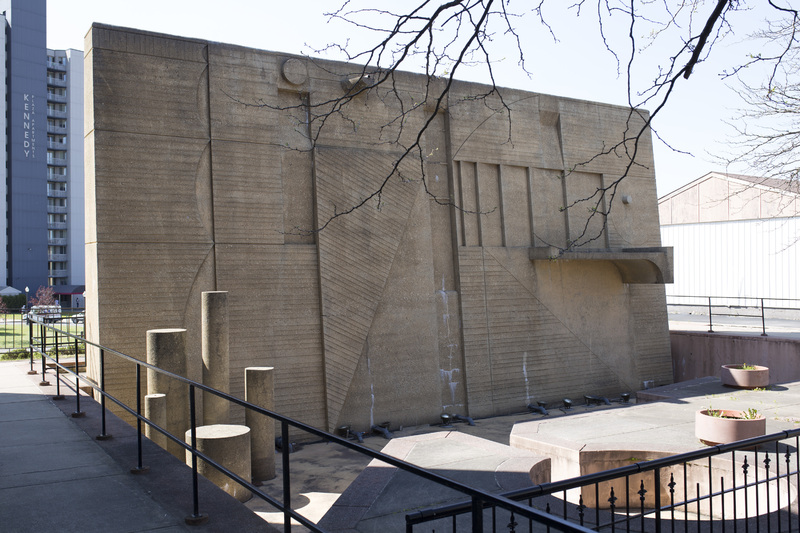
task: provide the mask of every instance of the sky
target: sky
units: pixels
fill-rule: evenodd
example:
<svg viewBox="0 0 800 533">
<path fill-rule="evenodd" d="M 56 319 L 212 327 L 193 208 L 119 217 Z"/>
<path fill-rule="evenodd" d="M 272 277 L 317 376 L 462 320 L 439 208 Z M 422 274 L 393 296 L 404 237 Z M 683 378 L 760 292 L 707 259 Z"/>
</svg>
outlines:
<svg viewBox="0 0 800 533">
<path fill-rule="evenodd" d="M 295 0 L 291 2 L 268 0 L 139 0 L 132 2 L 117 0 L 47 0 L 48 49 L 84 49 L 84 36 L 95 22 L 296 54 L 319 55 L 314 52 L 331 43 L 342 43 L 349 39 L 352 47 L 375 38 L 375 34 L 330 20 L 323 14 L 340 4 L 337 0 Z M 657 190 L 660 197 L 709 172 L 726 170 L 713 157 L 723 153 L 730 129 L 725 123 L 734 117 L 741 104 L 736 94 L 720 80 L 719 74 L 727 65 L 744 60 L 754 44 L 745 38 L 754 25 L 763 19 L 764 14 L 755 11 L 736 15 L 736 35 L 730 35 L 720 44 L 711 60 L 698 66 L 691 78 L 677 88 L 667 109 L 654 119 L 654 128 L 665 144 L 654 138 Z M 586 15 L 576 18 L 573 13 L 555 9 L 545 13 L 558 40 L 532 18 L 525 19 L 521 27 L 531 30 L 522 34 L 527 68 L 534 76 L 528 77 L 517 65 L 515 48 L 498 40 L 495 69 L 497 85 L 549 94 L 622 105 L 628 104 L 626 78 L 618 74 L 617 60 L 602 47 L 594 18 Z M 484 69 L 463 72 L 458 78 L 485 83 L 489 80 Z M 637 81 L 646 85 L 654 74 L 645 68 Z M 390 0 L 385 4 L 396 8 L 404 3 L 415 4 L 407 0 Z M 651 47 L 641 55 L 659 53 Z M 383 0 L 374 0 L 372 5 L 381 5 Z M 606 29 L 609 33 L 616 28 L 609 25 Z"/>
</svg>

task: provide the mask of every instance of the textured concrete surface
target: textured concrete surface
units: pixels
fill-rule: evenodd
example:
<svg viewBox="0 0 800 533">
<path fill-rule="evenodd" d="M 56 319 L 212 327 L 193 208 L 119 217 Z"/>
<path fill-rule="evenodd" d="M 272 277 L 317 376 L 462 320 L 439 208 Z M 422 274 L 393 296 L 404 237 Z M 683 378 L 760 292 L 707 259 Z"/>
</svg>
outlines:
<svg viewBox="0 0 800 533">
<path fill-rule="evenodd" d="M 636 164 L 615 192 L 633 197 L 631 204 L 614 203 L 604 232 L 591 243 L 580 237 L 591 209 L 585 202 L 563 209 L 613 182 L 629 162 L 612 152 L 596 157 L 641 124 L 641 116 L 622 107 L 503 89 L 503 101 L 479 84 L 457 82 L 421 139 L 422 158 L 397 160 L 431 110 L 418 104 L 424 97 L 424 77 L 396 72 L 397 98 L 376 89 L 358 97 L 319 131 L 319 103 L 342 96 L 342 79 L 362 67 L 96 24 L 86 40 L 87 102 L 87 333 L 96 342 L 138 357 L 144 350 L 144 331 L 167 327 L 187 329 L 188 377 L 199 381 L 200 293 L 213 290 L 229 291 L 231 393 L 243 398 L 245 367 L 274 366 L 276 410 L 329 431 L 345 423 L 360 431 L 383 421 L 407 425 L 431 423 L 445 410 L 483 417 L 519 411 L 534 400 L 554 401 L 564 396 L 638 390 L 646 379 L 668 384 L 671 378 L 664 286 L 626 283 L 613 260 L 530 260 L 530 249 L 579 241 L 590 251 L 660 247 L 650 133 L 638 143 Z M 134 384 L 127 366 L 109 361 L 107 380 L 116 393 L 132 404 Z M 336 220 L 319 233 L 303 233 L 363 199 L 394 171 L 379 200 Z M 440 198 L 453 199 L 463 210 L 439 205 L 425 190 Z M 596 216 L 587 226 L 592 237 L 601 229 Z M 242 423 L 242 410 L 233 410 L 233 423 Z M 90 356 L 90 372 L 97 377 L 96 357 Z M 392 120 L 406 109 L 403 121 Z"/>
</svg>

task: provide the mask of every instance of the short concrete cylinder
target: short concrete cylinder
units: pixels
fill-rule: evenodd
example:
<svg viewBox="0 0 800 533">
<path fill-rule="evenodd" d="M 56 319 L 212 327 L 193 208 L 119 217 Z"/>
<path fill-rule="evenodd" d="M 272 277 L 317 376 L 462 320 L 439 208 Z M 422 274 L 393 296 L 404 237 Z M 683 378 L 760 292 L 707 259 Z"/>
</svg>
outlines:
<svg viewBox="0 0 800 533">
<path fill-rule="evenodd" d="M 145 417 L 155 424 L 162 428 L 166 428 L 167 420 L 166 395 L 161 393 L 147 394 L 144 399 L 145 413 Z M 145 424 L 145 433 L 146 437 L 166 450 L 168 440 L 166 436 L 160 432 L 152 428 L 149 424 Z"/>
<path fill-rule="evenodd" d="M 186 329 L 181 329 L 147 330 L 147 362 L 163 370 L 182 376 L 187 376 L 186 339 Z M 147 394 L 161 393 L 166 395 L 166 408 L 167 416 L 165 428 L 178 438 L 189 428 L 189 418 L 188 385 L 148 369 L 147 376 Z M 182 459 L 185 453 L 183 448 L 172 440 L 168 440 L 166 449 L 175 456 Z"/>
<path fill-rule="evenodd" d="M 250 456 L 251 443 L 250 428 L 240 425 L 217 424 L 196 427 L 196 449 L 217 463 L 249 482 L 251 469 Z M 252 496 L 251 491 L 247 489 L 203 460 L 198 458 L 198 472 L 223 490 L 241 502 L 249 500 Z M 190 450 L 185 450 L 185 457 L 187 465 L 192 466 L 192 454 Z M 191 429 L 185 432 L 185 442 L 191 446 Z"/>
<path fill-rule="evenodd" d="M 274 419 L 251 410 L 246 409 L 246 424 L 252 431 L 251 453 L 252 471 L 252 477 L 254 481 L 262 481 L 271 479 L 276 476 L 275 461 L 275 423 Z M 247 367 L 245 371 L 245 400 L 260 407 L 270 410 L 274 410 L 274 367 Z"/>
<path fill-rule="evenodd" d="M 229 360 L 229 328 L 227 298 L 228 291 L 208 291 L 201 294 L 201 348 L 203 364 L 202 378 L 203 384 L 226 393 L 230 393 Z M 230 423 L 230 402 L 211 393 L 203 392 L 203 420 L 205 425 L 220 424 Z"/>
</svg>

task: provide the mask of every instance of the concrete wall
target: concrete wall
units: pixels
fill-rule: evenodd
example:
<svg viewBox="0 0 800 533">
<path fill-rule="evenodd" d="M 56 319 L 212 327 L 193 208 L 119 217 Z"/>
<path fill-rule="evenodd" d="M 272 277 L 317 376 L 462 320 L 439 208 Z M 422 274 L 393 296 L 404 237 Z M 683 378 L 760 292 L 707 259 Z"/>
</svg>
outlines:
<svg viewBox="0 0 800 533">
<path fill-rule="evenodd" d="M 752 337 L 720 334 L 716 333 L 684 332 L 670 332 L 674 381 L 684 381 L 707 376 L 720 376 L 720 367 L 724 364 L 751 364 L 770 367 L 770 383 L 792 382 L 800 380 L 800 341 L 757 336 Z"/>
<path fill-rule="evenodd" d="M 529 248 L 575 239 L 588 211 L 564 212 L 559 208 L 612 180 L 626 162 L 612 155 L 591 159 L 626 130 L 628 109 L 516 91 L 502 93 L 514 112 L 511 128 L 498 101 L 473 99 L 487 87 L 458 82 L 421 141 L 424 160 L 403 160 L 377 204 L 337 219 L 316 235 L 299 234 L 295 228 L 312 228 L 371 192 L 397 161 L 400 146 L 428 114 L 421 108 L 407 115 L 405 131 L 392 119 L 424 98 L 424 77 L 397 72 L 398 98 L 378 90 L 358 97 L 342 116 L 332 116 L 322 131 L 305 119 L 321 111 L 314 105 L 342 95 L 341 79 L 361 67 L 95 24 L 86 41 L 87 135 L 87 331 L 93 340 L 137 356 L 144 353 L 145 330 L 168 327 L 188 328 L 189 377 L 199 379 L 200 292 L 208 290 L 229 290 L 231 391 L 242 398 L 245 367 L 274 366 L 276 410 L 326 429 L 349 423 L 356 431 L 384 421 L 407 425 L 436 421 L 442 411 L 484 416 L 522 410 L 528 402 L 589 393 L 612 394 L 641 388 L 641 381 L 672 382 L 663 285 L 625 285 L 611 261 L 530 261 Z M 636 201 L 613 208 L 606 233 L 592 247 L 660 246 L 650 136 L 639 145 L 640 160 L 618 190 Z M 133 369 L 112 364 L 107 376 L 111 392 L 131 398 Z M 431 193 L 456 199 L 465 211 L 440 206 L 424 191 L 422 169 Z M 561 172 L 593 159 L 563 179 Z M 268 106 L 248 107 L 241 102 L 265 102 Z"/>
</svg>

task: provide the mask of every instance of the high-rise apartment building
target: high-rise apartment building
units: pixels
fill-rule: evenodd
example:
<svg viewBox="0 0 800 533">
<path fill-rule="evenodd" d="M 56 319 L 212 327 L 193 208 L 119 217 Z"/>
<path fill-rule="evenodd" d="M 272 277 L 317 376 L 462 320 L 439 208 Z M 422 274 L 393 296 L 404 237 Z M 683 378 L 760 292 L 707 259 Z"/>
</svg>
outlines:
<svg viewBox="0 0 800 533">
<path fill-rule="evenodd" d="M 47 226 L 48 284 L 55 286 L 84 283 L 84 228 L 83 193 L 83 52 L 76 50 L 53 50 L 47 49 Z"/>
<path fill-rule="evenodd" d="M 46 49 L 46 0 L 0 0 L 0 12 L 4 13 L 0 64 L 3 70 L 2 101 L 6 125 L 3 132 L 2 168 L 4 179 L 0 179 L 0 192 L 5 192 L 4 216 L 0 218 L 0 250 L 4 260 L 0 262 L 0 281 L 21 290 L 29 286 L 32 293 L 42 285 L 80 285 L 84 283 L 83 172 L 83 53 L 75 50 L 58 51 Z"/>
</svg>

